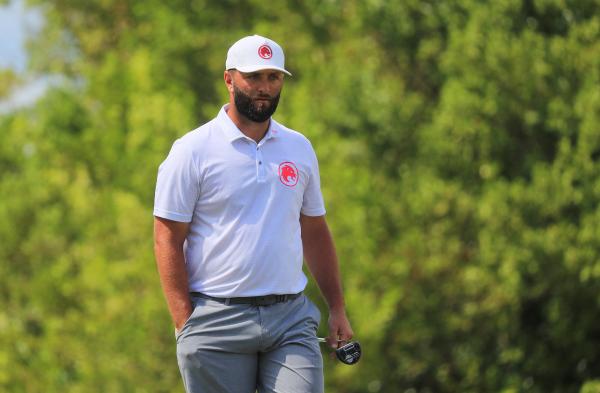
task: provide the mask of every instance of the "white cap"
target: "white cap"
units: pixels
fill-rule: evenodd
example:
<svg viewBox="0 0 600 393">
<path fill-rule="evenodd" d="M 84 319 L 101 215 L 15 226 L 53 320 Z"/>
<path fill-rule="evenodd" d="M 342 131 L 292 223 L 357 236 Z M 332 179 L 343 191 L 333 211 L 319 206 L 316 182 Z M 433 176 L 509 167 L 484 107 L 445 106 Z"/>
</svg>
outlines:
<svg viewBox="0 0 600 393">
<path fill-rule="evenodd" d="M 274 69 L 285 73 L 291 76 L 291 73 L 285 70 L 285 57 L 282 48 L 275 42 L 267 38 L 257 35 L 245 37 L 236 42 L 229 48 L 225 65 L 227 70 L 236 69 L 242 72 L 252 72 L 267 69 Z"/>
</svg>

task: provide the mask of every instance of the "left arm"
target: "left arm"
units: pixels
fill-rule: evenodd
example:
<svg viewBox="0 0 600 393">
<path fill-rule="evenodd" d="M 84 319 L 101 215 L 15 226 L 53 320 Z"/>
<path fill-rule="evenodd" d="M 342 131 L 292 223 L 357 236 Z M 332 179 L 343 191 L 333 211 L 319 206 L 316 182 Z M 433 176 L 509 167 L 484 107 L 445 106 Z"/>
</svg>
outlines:
<svg viewBox="0 0 600 393">
<path fill-rule="evenodd" d="M 329 330 L 328 343 L 334 348 L 339 347 L 339 341 L 349 341 L 354 335 L 348 319 L 346 315 L 338 262 L 332 237 L 324 216 L 313 217 L 300 214 L 300 220 L 304 257 L 308 267 L 327 303 L 329 310 L 329 319 L 328 324 Z"/>
</svg>

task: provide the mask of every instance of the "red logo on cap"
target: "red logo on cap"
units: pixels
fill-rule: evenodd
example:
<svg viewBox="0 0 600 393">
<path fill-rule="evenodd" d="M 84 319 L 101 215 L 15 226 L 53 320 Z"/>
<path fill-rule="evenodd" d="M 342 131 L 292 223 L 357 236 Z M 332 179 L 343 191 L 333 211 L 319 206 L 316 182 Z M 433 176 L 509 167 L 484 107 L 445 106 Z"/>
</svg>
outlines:
<svg viewBox="0 0 600 393">
<path fill-rule="evenodd" d="M 272 58 L 272 52 L 271 48 L 267 45 L 266 44 L 261 46 L 258 49 L 258 53 L 260 57 L 264 59 L 268 59 Z"/>
<path fill-rule="evenodd" d="M 289 187 L 294 187 L 298 182 L 299 177 L 298 175 L 298 171 L 294 163 L 290 162 L 282 162 L 279 166 L 279 177 L 281 182 L 285 185 Z"/>
</svg>

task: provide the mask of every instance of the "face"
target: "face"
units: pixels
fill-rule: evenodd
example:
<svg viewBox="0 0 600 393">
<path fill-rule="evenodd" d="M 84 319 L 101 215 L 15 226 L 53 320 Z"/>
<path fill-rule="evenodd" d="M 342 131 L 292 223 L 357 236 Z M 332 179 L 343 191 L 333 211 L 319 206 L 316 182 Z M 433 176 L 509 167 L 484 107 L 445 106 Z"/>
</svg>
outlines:
<svg viewBox="0 0 600 393">
<path fill-rule="evenodd" d="M 273 70 L 264 70 L 248 73 L 244 73 L 234 70 L 228 72 L 230 76 L 230 81 L 226 76 L 226 82 L 230 91 L 233 96 L 233 100 L 237 110 L 241 115 L 254 122 L 263 122 L 269 119 L 275 111 L 278 104 L 283 83 L 283 73 Z"/>
</svg>

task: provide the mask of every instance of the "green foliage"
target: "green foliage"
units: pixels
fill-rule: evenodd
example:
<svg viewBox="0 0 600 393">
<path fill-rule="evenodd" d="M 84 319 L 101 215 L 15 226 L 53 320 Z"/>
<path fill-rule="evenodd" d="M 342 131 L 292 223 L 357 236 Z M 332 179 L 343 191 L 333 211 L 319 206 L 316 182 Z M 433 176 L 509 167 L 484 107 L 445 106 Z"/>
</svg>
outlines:
<svg viewBox="0 0 600 393">
<path fill-rule="evenodd" d="M 16 85 L 18 81 L 18 76 L 12 70 L 8 69 L 0 69 L 0 100 L 4 98 L 8 98 L 9 94 Z"/>
<path fill-rule="evenodd" d="M 326 360 L 326 392 L 596 392 L 600 373 L 600 208 L 600 4 L 595 0 L 563 1 L 550 0 L 353 2 L 287 0 L 275 4 L 256 1 L 74 1 L 39 1 L 48 22 L 31 44 L 31 72 L 63 74 L 67 79 L 30 108 L 0 116 L 0 306 L 0 390 L 10 392 L 182 392 L 174 354 L 175 344 L 152 256 L 152 206 L 156 169 L 177 137 L 213 117 L 227 96 L 221 79 L 226 50 L 238 37 L 254 33 L 272 36 L 284 46 L 292 78 L 287 79 L 276 119 L 310 137 L 319 157 L 328 215 L 340 257 L 348 310 L 357 336 L 364 348 L 364 360 L 351 368 Z M 5 71 L 0 74 L 0 97 L 6 96 L 19 77 Z M 312 282 L 307 291 L 316 299 L 318 291 Z"/>
<path fill-rule="evenodd" d="M 596 380 L 591 381 L 587 382 L 581 387 L 580 393 L 596 393 L 600 392 L 600 381 Z"/>
</svg>

